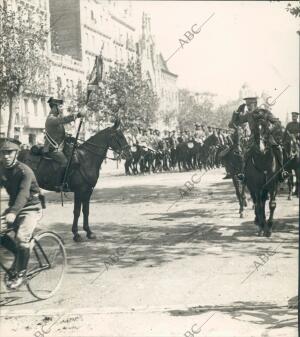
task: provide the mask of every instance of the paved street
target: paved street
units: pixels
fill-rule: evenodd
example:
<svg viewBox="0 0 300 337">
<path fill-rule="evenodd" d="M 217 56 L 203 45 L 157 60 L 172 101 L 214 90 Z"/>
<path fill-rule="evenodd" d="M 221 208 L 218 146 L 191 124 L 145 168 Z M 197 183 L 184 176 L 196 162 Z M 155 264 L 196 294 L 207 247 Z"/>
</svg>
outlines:
<svg viewBox="0 0 300 337">
<path fill-rule="evenodd" d="M 248 205 L 245 218 L 239 219 L 237 203 L 230 180 L 222 180 L 224 169 L 208 171 L 187 195 L 180 197 L 180 190 L 187 181 L 198 179 L 203 172 L 165 173 L 141 176 L 123 176 L 121 171 L 108 166 L 103 169 L 92 198 L 90 213 L 90 226 L 97 236 L 97 240 L 80 243 L 73 243 L 71 229 L 73 214 L 71 194 L 65 201 L 65 206 L 61 207 L 59 194 L 47 193 L 48 203 L 40 229 L 54 230 L 64 238 L 68 256 L 68 267 L 61 290 L 51 300 L 35 301 L 24 287 L 19 292 L 7 292 L 1 282 L 1 330 L 15 336 L 115 336 L 204 336 L 232 337 L 269 336 L 297 336 L 297 311 L 288 307 L 288 301 L 297 294 L 298 238 L 298 198 L 288 202 L 286 192 L 282 191 L 278 197 L 272 238 L 257 237 L 253 219 L 252 203 Z M 118 258 L 109 264 L 105 260 L 118 253 Z M 269 251 L 273 253 L 263 260 L 259 256 Z"/>
</svg>

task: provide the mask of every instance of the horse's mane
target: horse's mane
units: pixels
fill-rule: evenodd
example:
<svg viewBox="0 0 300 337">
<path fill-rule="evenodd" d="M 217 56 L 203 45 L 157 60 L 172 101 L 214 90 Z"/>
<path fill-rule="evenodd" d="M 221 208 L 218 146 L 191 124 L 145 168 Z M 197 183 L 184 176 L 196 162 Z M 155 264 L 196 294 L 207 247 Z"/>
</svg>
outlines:
<svg viewBox="0 0 300 337">
<path fill-rule="evenodd" d="M 108 132 L 111 127 L 108 127 L 104 129 L 99 131 L 95 134 L 82 143 L 79 147 L 79 148 L 85 145 L 86 144 L 91 143 L 93 143 L 97 142 L 98 139 Z"/>
</svg>

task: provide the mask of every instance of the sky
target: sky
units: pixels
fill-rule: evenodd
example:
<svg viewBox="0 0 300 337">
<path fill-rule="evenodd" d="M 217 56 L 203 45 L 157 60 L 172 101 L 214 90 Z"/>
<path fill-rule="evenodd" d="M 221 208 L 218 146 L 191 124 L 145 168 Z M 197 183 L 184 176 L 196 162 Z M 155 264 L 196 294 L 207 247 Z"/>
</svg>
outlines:
<svg viewBox="0 0 300 337">
<path fill-rule="evenodd" d="M 151 17 L 151 27 L 156 43 L 157 51 L 161 51 L 166 60 L 178 49 L 176 53 L 168 60 L 167 65 L 170 70 L 178 75 L 177 83 L 179 88 L 186 88 L 197 92 L 209 91 L 217 94 L 216 103 L 223 103 L 231 99 L 237 99 L 240 88 L 244 83 L 248 84 L 252 92 L 260 96 L 263 90 L 270 98 L 271 103 L 275 98 L 277 103 L 272 106 L 272 112 L 283 121 L 286 122 L 286 114 L 292 111 L 299 111 L 299 60 L 300 36 L 296 33 L 300 28 L 299 21 L 285 10 L 286 2 L 256 1 L 152 1 L 133 1 L 133 7 L 135 18 L 139 20 L 142 12 L 147 12 Z M 192 29 L 194 24 L 194 31 L 200 31 L 189 41 L 184 34 Z M 180 44 L 180 39 L 187 41 Z"/>
</svg>

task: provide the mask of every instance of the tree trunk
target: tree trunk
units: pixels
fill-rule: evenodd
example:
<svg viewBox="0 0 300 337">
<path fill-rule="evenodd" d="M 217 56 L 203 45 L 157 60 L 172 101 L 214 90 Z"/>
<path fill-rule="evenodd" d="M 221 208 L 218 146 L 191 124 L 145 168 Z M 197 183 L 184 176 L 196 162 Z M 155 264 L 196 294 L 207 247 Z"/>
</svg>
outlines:
<svg viewBox="0 0 300 337">
<path fill-rule="evenodd" d="M 13 96 L 9 96 L 9 117 L 8 126 L 7 137 L 11 137 L 12 138 L 14 137 L 14 133 L 15 117 L 15 109 L 13 109 Z"/>
</svg>

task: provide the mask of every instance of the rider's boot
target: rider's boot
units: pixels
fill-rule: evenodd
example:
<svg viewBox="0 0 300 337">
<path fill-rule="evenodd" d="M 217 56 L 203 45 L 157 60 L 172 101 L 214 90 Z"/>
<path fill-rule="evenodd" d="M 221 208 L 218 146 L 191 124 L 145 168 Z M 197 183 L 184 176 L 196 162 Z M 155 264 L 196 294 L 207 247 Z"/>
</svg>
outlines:
<svg viewBox="0 0 300 337">
<path fill-rule="evenodd" d="M 18 272 L 17 276 L 11 281 L 8 287 L 11 289 L 15 289 L 14 290 L 18 288 L 23 284 L 26 279 L 26 270 L 21 270 L 23 271 Z"/>
<path fill-rule="evenodd" d="M 68 177 L 65 177 L 66 171 L 66 167 L 61 167 L 58 171 L 59 182 L 60 182 L 58 186 L 56 186 L 56 191 L 59 192 L 71 192 L 71 191 L 68 185 Z"/>
<path fill-rule="evenodd" d="M 16 267 L 17 273 L 16 277 L 12 280 L 9 286 L 9 288 L 14 289 L 16 289 L 20 287 L 24 282 L 26 278 L 26 270 L 29 258 L 30 250 L 29 248 L 22 245 L 21 244 L 18 248 L 18 253 L 16 259 Z"/>
</svg>

